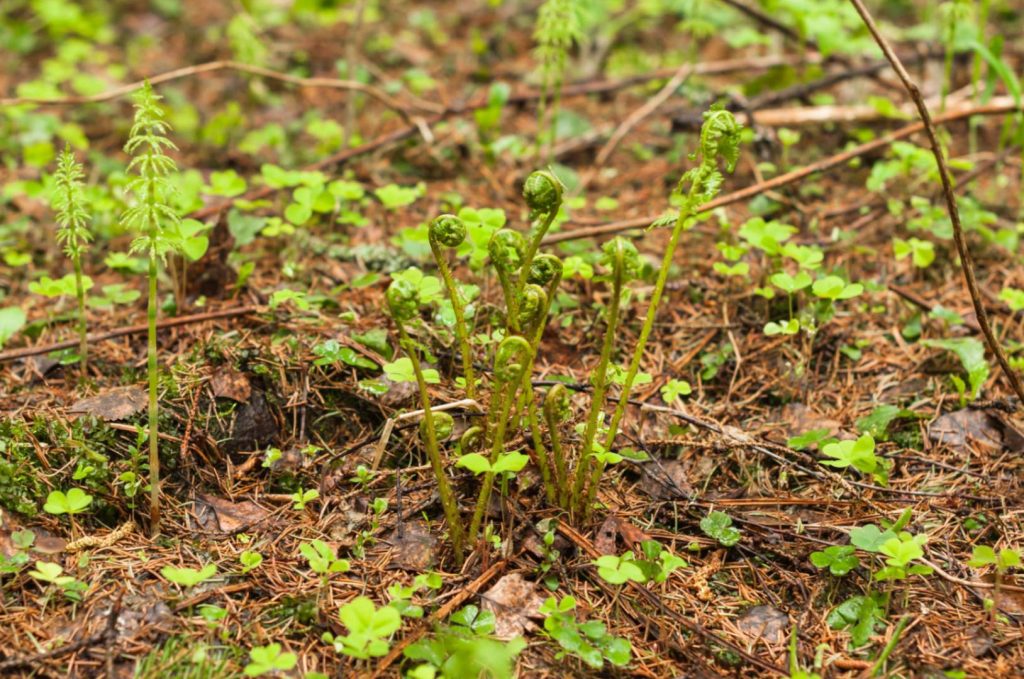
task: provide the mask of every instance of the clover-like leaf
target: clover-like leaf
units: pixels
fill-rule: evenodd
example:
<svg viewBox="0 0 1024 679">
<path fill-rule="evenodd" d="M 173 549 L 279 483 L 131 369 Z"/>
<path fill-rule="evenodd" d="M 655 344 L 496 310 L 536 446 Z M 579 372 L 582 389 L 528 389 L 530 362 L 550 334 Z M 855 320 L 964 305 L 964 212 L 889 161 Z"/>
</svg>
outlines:
<svg viewBox="0 0 1024 679">
<path fill-rule="evenodd" d="M 733 522 L 732 518 L 723 512 L 717 511 L 712 511 L 700 521 L 700 527 L 705 534 L 715 539 L 724 546 L 729 547 L 738 543 L 742 536 L 741 532 L 733 526 Z"/>
<path fill-rule="evenodd" d="M 48 513 L 56 515 L 81 513 L 91 505 L 93 497 L 79 488 L 72 488 L 65 493 L 61 491 L 57 490 L 50 492 L 43 509 Z"/>
</svg>

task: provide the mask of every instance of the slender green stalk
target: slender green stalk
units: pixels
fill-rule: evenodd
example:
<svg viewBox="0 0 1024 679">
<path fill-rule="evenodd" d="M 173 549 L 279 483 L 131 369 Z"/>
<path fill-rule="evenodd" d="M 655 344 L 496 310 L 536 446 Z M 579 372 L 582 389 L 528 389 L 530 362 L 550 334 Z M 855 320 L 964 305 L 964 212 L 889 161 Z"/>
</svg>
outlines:
<svg viewBox="0 0 1024 679">
<path fill-rule="evenodd" d="M 160 97 L 153 92 L 151 84 L 147 80 L 135 95 L 135 116 L 129 139 L 123 149 L 133 156 L 127 168 L 129 174 L 136 173 L 127 186 L 137 201 L 122 214 L 122 223 L 140 234 L 132 243 L 132 251 L 146 254 L 149 263 L 148 330 L 147 354 L 149 394 L 150 530 L 153 535 L 159 533 L 160 513 L 160 479 L 158 437 L 158 371 L 156 330 L 158 295 L 157 281 L 159 261 L 169 253 L 181 251 L 181 243 L 178 231 L 179 217 L 169 205 L 169 194 L 174 190 L 168 177 L 178 169 L 175 163 L 164 151 L 177 148 L 165 135 L 170 128 L 159 105 Z"/>
<path fill-rule="evenodd" d="M 411 283 L 404 279 L 397 279 L 392 282 L 386 293 L 389 310 L 398 330 L 400 344 L 410 360 L 417 384 L 423 413 L 423 431 L 427 453 L 438 487 L 438 492 L 449 530 L 456 562 L 461 565 L 463 558 L 463 528 L 456 501 L 449 484 L 440 453 L 436 425 L 430 402 L 428 388 L 423 373 L 415 343 L 407 333 L 404 323 L 416 317 L 419 310 L 418 303 L 418 292 Z"/>
<path fill-rule="evenodd" d="M 469 399 L 477 399 L 476 380 L 473 365 L 473 356 L 469 338 L 470 334 L 465 318 L 465 304 L 454 280 L 442 247 L 455 248 L 464 241 L 467 234 L 465 224 L 456 215 L 441 215 L 432 222 L 429 229 L 429 242 L 437 265 L 449 294 L 455 318 L 455 330 L 461 353 L 463 366 L 463 374 L 466 381 L 466 394 Z"/>
<path fill-rule="evenodd" d="M 550 309 L 562 277 L 563 266 L 561 261 L 554 255 L 545 254 L 537 257 L 532 263 L 529 280 L 532 285 L 547 285 L 544 304 L 530 340 L 530 358 L 522 379 L 521 394 L 526 400 L 527 423 L 531 431 L 535 451 L 541 471 L 542 479 L 549 502 L 554 505 L 557 500 L 558 490 L 557 479 L 552 478 L 551 462 L 547 455 L 547 451 L 544 445 L 537 415 L 537 407 L 533 393 L 532 380 L 533 368 L 546 325 Z"/>
<path fill-rule="evenodd" d="M 552 457 L 554 463 L 556 484 L 558 488 L 558 501 L 562 507 L 567 508 L 569 500 L 567 472 L 567 466 L 559 431 L 559 424 L 570 415 L 570 404 L 568 390 L 562 384 L 556 384 L 549 390 L 544 400 L 543 413 L 551 441 Z"/>
<path fill-rule="evenodd" d="M 57 241 L 64 244 L 65 252 L 73 263 L 78 312 L 77 327 L 79 337 L 79 348 L 82 377 L 88 375 L 88 351 L 85 285 L 81 261 L 82 255 L 92 237 L 86 226 L 88 216 L 82 191 L 83 167 L 76 159 L 68 143 L 58 159 L 58 168 L 55 174 L 55 201 L 57 208 L 57 220 L 60 228 L 57 234 Z"/>
<path fill-rule="evenodd" d="M 911 620 L 911 616 L 908 615 L 901 618 L 896 627 L 891 637 L 879 655 L 876 661 L 870 670 L 869 676 L 873 677 L 877 675 L 882 671 L 887 660 L 898 644 L 901 639 L 903 633 Z"/>
<path fill-rule="evenodd" d="M 514 272 L 521 266 L 526 248 L 525 240 L 521 234 L 510 229 L 500 229 L 493 234 L 488 244 L 488 252 L 499 279 L 506 305 L 506 325 L 509 333 L 516 335 L 519 331 L 519 324 L 518 303 L 515 284 L 512 277 Z"/>
<path fill-rule="evenodd" d="M 619 237 L 605 244 L 605 264 L 612 269 L 612 291 L 607 310 L 606 328 L 599 361 L 591 377 L 593 388 L 591 404 L 584 432 L 583 443 L 577 465 L 572 495 L 572 505 L 575 511 L 583 513 L 583 493 L 589 468 L 593 466 L 592 485 L 595 489 L 604 466 L 603 462 L 592 465 L 595 437 L 604 408 L 608 371 L 619 322 L 619 315 L 623 286 L 627 279 L 635 276 L 639 268 L 639 256 L 635 248 L 629 241 Z"/>
<path fill-rule="evenodd" d="M 515 399 L 521 379 L 529 360 L 529 343 L 520 336 L 510 336 L 503 340 L 496 351 L 494 371 L 495 379 L 494 391 L 496 402 L 491 405 L 495 430 L 491 441 L 490 464 L 494 464 L 504 449 L 509 420 L 509 414 Z M 485 475 L 469 530 L 468 539 L 472 544 L 476 541 L 493 485 L 495 473 L 488 471 Z"/>
<path fill-rule="evenodd" d="M 463 541 L 461 517 L 459 516 L 458 507 L 445 473 L 440 453 L 437 432 L 426 383 L 418 356 L 413 342 L 406 332 L 401 322 L 396 321 L 399 331 L 400 341 L 411 361 L 420 394 L 428 457 L 438 485 L 438 492 L 448 524 L 456 561 L 460 566 L 463 559 Z"/>
<path fill-rule="evenodd" d="M 160 520 L 160 499 L 159 494 L 160 470 L 158 436 L 158 402 L 157 319 L 158 311 L 157 286 L 158 264 L 156 255 L 149 256 L 147 320 L 148 319 L 147 347 L 148 391 L 150 498 L 150 520 L 153 534 L 157 533 Z"/>
<path fill-rule="evenodd" d="M 630 363 L 616 408 L 610 421 L 604 444 L 605 450 L 611 450 L 617 435 L 648 340 L 653 327 L 672 261 L 682 233 L 693 225 L 699 213 L 699 208 L 717 194 L 724 179 L 718 168 L 718 157 L 724 158 L 726 170 L 732 172 L 738 159 L 740 125 L 729 111 L 714 108 L 704 114 L 705 120 L 701 128 L 700 149 L 700 164 L 683 175 L 680 181 L 680 190 L 689 182 L 689 188 L 677 215 L 668 246 L 665 251 L 641 331 Z"/>
</svg>

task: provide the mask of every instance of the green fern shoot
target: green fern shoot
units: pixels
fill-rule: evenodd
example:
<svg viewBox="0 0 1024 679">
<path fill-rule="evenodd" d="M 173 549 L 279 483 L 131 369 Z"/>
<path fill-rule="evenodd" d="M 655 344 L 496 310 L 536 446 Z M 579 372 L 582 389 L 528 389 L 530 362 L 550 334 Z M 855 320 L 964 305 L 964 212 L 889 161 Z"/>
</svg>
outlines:
<svg viewBox="0 0 1024 679">
<path fill-rule="evenodd" d="M 87 227 L 88 215 L 82 190 L 83 167 L 76 159 L 68 144 L 59 157 L 53 196 L 59 227 L 56 240 L 64 246 L 65 252 L 72 262 L 74 270 L 76 293 L 78 305 L 78 330 L 80 342 L 80 361 L 83 378 L 87 373 L 87 357 L 88 349 L 85 293 L 87 277 L 83 276 L 81 258 L 92 236 Z"/>
<path fill-rule="evenodd" d="M 149 453 L 151 534 L 159 532 L 160 512 L 159 496 L 158 407 L 157 399 L 158 381 L 156 327 L 158 306 L 157 283 L 159 260 L 169 253 L 180 250 L 179 217 L 170 206 L 169 197 L 173 189 L 169 177 L 178 170 L 175 161 L 164 152 L 177 147 L 165 136 L 170 127 L 159 104 L 160 97 L 155 93 L 148 81 L 134 94 L 135 116 L 129 139 L 123 149 L 133 157 L 127 168 L 132 178 L 127 185 L 136 200 L 122 215 L 122 225 L 139 233 L 131 245 L 131 251 L 145 254 L 148 259 L 148 366 L 149 388 Z"/>
</svg>

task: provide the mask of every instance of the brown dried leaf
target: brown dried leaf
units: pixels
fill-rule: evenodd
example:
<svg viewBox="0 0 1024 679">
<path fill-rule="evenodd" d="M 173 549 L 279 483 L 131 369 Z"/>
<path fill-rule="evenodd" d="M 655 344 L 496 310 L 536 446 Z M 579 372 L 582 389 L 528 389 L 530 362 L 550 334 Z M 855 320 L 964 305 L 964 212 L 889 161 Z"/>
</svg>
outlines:
<svg viewBox="0 0 1024 679">
<path fill-rule="evenodd" d="M 526 631 L 536 627 L 530 618 L 539 617 L 539 609 L 545 599 L 537 592 L 535 583 L 525 580 L 520 573 L 511 573 L 501 578 L 494 586 L 481 596 L 483 610 L 493 611 L 495 618 L 495 628 L 494 635 L 499 639 L 508 640 L 521 635 Z"/>
<path fill-rule="evenodd" d="M 787 636 L 790 625 L 789 618 L 787 614 L 771 606 L 763 605 L 750 608 L 736 620 L 736 627 L 741 634 L 752 641 L 762 639 L 770 644 L 780 644 L 784 642 Z"/>
<path fill-rule="evenodd" d="M 207 530 L 225 533 L 235 533 L 247 529 L 265 518 L 269 512 L 254 502 L 246 500 L 235 502 L 219 497 L 207 495 L 198 495 L 196 506 L 196 515 L 201 526 Z"/>
<path fill-rule="evenodd" d="M 593 543 L 596 550 L 602 555 L 613 554 L 617 554 L 618 522 L 614 515 L 609 515 L 598 529 L 594 538 Z"/>
<path fill-rule="evenodd" d="M 107 421 L 118 421 L 123 420 L 142 411 L 146 406 L 148 402 L 146 390 L 138 386 L 128 386 L 109 389 L 95 396 L 80 400 L 68 408 L 69 414 L 85 414 L 95 416 Z"/>
<path fill-rule="evenodd" d="M 967 452 L 974 450 L 981 452 L 999 452 L 1005 449 L 1014 452 L 1024 451 L 1024 435 L 1010 422 L 996 411 L 971 408 L 966 408 L 950 413 L 944 414 L 931 423 L 928 430 L 929 439 L 935 444 L 948 446 L 960 452 Z"/>
<path fill-rule="evenodd" d="M 689 477 L 693 473 L 692 466 L 688 461 L 676 460 L 653 460 L 642 465 L 641 489 L 651 497 L 660 500 L 668 500 L 692 497 L 696 491 Z"/>
<path fill-rule="evenodd" d="M 412 571 L 422 571 L 432 566 L 436 561 L 436 548 L 437 540 L 429 531 L 425 523 L 421 521 L 413 521 L 402 525 L 401 534 L 396 530 L 391 539 L 395 551 L 388 567 Z"/>
<path fill-rule="evenodd" d="M 248 403 L 252 393 L 251 382 L 246 374 L 226 366 L 215 372 L 210 381 L 210 389 L 215 397 L 230 399 L 240 403 Z"/>
</svg>

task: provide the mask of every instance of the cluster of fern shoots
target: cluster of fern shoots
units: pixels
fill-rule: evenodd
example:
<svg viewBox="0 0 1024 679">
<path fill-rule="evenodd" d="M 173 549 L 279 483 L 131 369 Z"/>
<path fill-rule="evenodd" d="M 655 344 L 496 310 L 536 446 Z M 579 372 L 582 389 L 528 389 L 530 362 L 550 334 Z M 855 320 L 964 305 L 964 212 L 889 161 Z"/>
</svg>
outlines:
<svg viewBox="0 0 1024 679">
<path fill-rule="evenodd" d="M 449 413 L 432 410 L 415 331 L 423 322 L 418 290 L 410 281 L 396 278 L 387 290 L 388 308 L 397 328 L 400 345 L 412 362 L 422 407 L 421 437 L 434 473 L 456 559 L 461 562 L 466 546 L 478 543 L 496 478 L 505 482 L 530 461 L 538 468 L 547 502 L 578 518 L 586 518 L 594 506 L 605 467 L 623 460 L 614 447 L 667 281 L 671 261 L 682 234 L 702 218 L 699 208 L 718 193 L 723 181 L 720 163 L 731 173 L 738 159 L 740 126 L 730 112 L 715 108 L 705 114 L 698 151 L 690 157 L 699 163 L 683 175 L 676 190 L 680 207 L 671 220 L 658 220 L 673 229 L 658 273 L 645 318 L 618 393 L 617 403 L 607 424 L 605 406 L 617 347 L 622 305 L 629 283 L 641 274 L 641 260 L 633 244 L 621 236 L 604 243 L 601 264 L 610 289 L 604 315 L 604 331 L 598 363 L 590 374 L 590 396 L 579 437 L 568 438 L 563 429 L 575 416 L 575 406 L 565 385 L 556 385 L 542 392 L 532 386 L 533 367 L 563 273 L 563 263 L 556 255 L 538 252 L 543 240 L 562 207 L 564 186 L 552 172 L 536 171 L 524 182 L 523 197 L 530 210 L 532 226 L 527 235 L 511 229 L 498 229 L 489 240 L 488 254 L 502 291 L 503 306 L 499 314 L 503 335 L 490 360 L 492 371 L 479 379 L 474 368 L 477 358 L 471 317 L 467 318 L 467 304 L 452 274 L 448 253 L 462 244 L 468 233 L 465 225 L 456 215 L 440 215 L 429 226 L 429 242 L 455 316 L 455 333 L 460 352 L 466 397 L 486 403 L 486 413 L 481 423 L 466 430 L 455 444 L 458 464 L 482 476 L 467 530 L 450 482 L 441 446 L 452 434 L 455 425 Z M 529 443 L 527 456 L 505 448 L 521 432 Z"/>
</svg>

